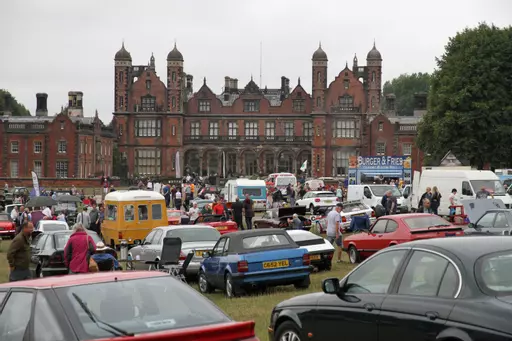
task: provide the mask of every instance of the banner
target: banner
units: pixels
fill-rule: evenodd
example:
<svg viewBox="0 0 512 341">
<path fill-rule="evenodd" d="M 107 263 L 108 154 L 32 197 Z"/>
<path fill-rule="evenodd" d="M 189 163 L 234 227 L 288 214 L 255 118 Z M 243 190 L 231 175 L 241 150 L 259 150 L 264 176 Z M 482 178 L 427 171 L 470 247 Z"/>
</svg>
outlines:
<svg viewBox="0 0 512 341">
<path fill-rule="evenodd" d="M 181 173 L 180 156 L 180 152 L 178 151 L 176 152 L 175 161 L 175 168 L 176 178 L 180 178 L 182 177 Z"/>
<path fill-rule="evenodd" d="M 307 167 L 307 161 L 306 159 L 300 168 L 301 171 L 304 172 L 306 171 Z"/>
<path fill-rule="evenodd" d="M 349 184 L 359 184 L 364 179 L 367 181 L 372 181 L 376 178 L 397 178 L 400 180 L 404 181 L 404 184 L 411 184 L 412 178 L 412 160 L 410 156 L 351 156 L 349 159 Z"/>
<path fill-rule="evenodd" d="M 40 196 L 40 189 L 37 175 L 33 170 L 31 173 L 32 177 L 33 185 L 36 196 Z"/>
</svg>

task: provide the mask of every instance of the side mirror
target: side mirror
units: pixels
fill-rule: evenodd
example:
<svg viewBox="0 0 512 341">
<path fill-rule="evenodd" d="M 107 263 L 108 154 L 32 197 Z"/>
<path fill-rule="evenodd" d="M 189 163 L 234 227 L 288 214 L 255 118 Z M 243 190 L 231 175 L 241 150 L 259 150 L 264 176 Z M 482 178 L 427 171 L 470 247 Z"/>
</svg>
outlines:
<svg viewBox="0 0 512 341">
<path fill-rule="evenodd" d="M 406 199 L 410 196 L 407 194 L 403 194 L 403 198 Z"/>
<path fill-rule="evenodd" d="M 476 225 L 473 223 L 469 223 L 467 227 L 470 228 L 476 228 Z"/>
<path fill-rule="evenodd" d="M 141 240 L 137 239 L 135 240 L 134 240 L 133 244 L 137 246 L 142 244 Z"/>
<path fill-rule="evenodd" d="M 322 283 L 322 290 L 327 294 L 338 294 L 340 291 L 340 286 L 339 279 L 337 278 L 326 278 Z"/>
<path fill-rule="evenodd" d="M 208 252 L 204 252 L 202 256 L 204 259 L 209 258 L 210 257 L 210 253 L 207 251 Z"/>
</svg>

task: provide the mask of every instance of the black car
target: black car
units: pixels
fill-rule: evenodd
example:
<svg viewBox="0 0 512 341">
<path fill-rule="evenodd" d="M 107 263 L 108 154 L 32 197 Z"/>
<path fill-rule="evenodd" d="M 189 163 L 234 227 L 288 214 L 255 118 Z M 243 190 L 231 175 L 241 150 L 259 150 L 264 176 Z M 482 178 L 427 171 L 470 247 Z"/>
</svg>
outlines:
<svg viewBox="0 0 512 341">
<path fill-rule="evenodd" d="M 69 230 L 60 230 L 58 231 L 34 232 L 31 245 L 31 260 L 30 267 L 33 277 L 45 277 L 55 275 L 60 275 L 67 274 L 68 270 L 65 265 L 64 260 L 64 248 L 73 231 Z M 102 241 L 96 232 L 87 229 L 87 233 L 92 237 L 96 244 Z M 116 251 L 110 248 L 107 248 L 106 252 L 112 254 L 117 260 L 117 255 Z"/>
<path fill-rule="evenodd" d="M 269 330 L 270 340 L 292 340 L 296 341 L 315 340 L 363 340 L 367 341 L 396 340 L 440 340 L 453 341 L 480 340 L 485 341 L 512 340 L 512 239 L 501 236 L 477 237 L 464 237 L 428 239 L 402 244 L 384 249 L 361 264 L 341 280 L 337 278 L 326 279 L 322 284 L 323 292 L 295 297 L 280 303 L 272 311 Z"/>
</svg>

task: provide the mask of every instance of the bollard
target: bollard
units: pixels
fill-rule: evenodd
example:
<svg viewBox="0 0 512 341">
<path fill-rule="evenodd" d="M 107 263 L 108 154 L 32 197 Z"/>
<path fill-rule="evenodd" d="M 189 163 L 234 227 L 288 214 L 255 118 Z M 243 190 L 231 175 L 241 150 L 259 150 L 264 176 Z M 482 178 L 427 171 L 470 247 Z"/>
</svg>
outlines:
<svg viewBox="0 0 512 341">
<path fill-rule="evenodd" d="M 128 244 L 126 240 L 122 239 L 121 241 L 120 239 L 120 259 L 124 261 L 127 260 L 128 252 Z"/>
</svg>

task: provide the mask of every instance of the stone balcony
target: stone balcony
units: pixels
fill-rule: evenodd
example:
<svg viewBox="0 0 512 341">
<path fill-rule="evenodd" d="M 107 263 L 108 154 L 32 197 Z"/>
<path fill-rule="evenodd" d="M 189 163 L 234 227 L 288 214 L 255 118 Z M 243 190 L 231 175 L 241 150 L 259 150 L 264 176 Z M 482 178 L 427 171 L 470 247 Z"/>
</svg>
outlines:
<svg viewBox="0 0 512 341">
<path fill-rule="evenodd" d="M 210 135 L 184 135 L 184 143 L 213 143 L 215 144 L 219 143 L 226 144 L 233 143 L 256 144 L 267 143 L 290 144 L 302 144 L 309 145 L 312 140 L 312 136 L 264 136 L 260 135 L 256 136 L 232 136 Z"/>
<path fill-rule="evenodd" d="M 330 108 L 330 112 L 333 113 L 359 113 L 361 112 L 360 107 L 356 107 L 338 106 L 331 106 Z"/>
</svg>

